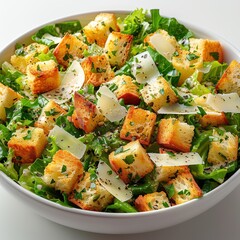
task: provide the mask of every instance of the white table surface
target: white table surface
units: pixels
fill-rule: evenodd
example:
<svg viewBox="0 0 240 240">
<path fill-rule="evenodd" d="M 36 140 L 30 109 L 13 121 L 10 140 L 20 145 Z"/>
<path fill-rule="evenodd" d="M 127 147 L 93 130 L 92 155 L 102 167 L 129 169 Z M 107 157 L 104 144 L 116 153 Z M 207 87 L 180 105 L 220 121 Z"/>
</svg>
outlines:
<svg viewBox="0 0 240 240">
<path fill-rule="evenodd" d="M 58 18 L 89 11 L 98 11 L 116 9 L 129 10 L 137 8 L 160 8 L 162 14 L 175 17 L 184 21 L 214 31 L 230 41 L 236 47 L 240 46 L 240 32 L 239 28 L 240 18 L 239 10 L 240 6 L 239 0 L 230 0 L 226 1 L 216 0 L 200 0 L 196 1 L 192 0 L 113 0 L 42 0 L 38 1 L 28 0 L 0 0 L 0 50 L 14 39 L 32 28 Z M 53 240 L 92 239 L 106 240 L 115 239 L 139 239 L 137 240 L 149 239 L 153 240 L 157 239 L 200 240 L 209 240 L 213 239 L 222 240 L 240 240 L 240 187 L 236 188 L 231 194 L 210 210 L 188 221 L 173 227 L 149 233 L 129 235 L 107 235 L 91 233 L 75 230 L 53 223 L 37 215 L 30 209 L 17 200 L 11 195 L 0 185 L 0 240 L 28 240 L 32 239 L 36 240 L 49 239 Z"/>
</svg>

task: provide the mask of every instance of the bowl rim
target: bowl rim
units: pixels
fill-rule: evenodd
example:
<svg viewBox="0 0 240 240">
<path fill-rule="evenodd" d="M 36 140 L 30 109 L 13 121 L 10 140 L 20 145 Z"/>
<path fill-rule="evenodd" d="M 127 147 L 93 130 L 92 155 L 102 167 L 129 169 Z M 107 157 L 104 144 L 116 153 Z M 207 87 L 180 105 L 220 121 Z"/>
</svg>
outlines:
<svg viewBox="0 0 240 240">
<path fill-rule="evenodd" d="M 70 213 L 85 215 L 96 217 L 113 218 L 127 218 L 146 217 L 152 215 L 157 215 L 163 212 L 170 212 L 178 210 L 176 209 L 188 208 L 189 205 L 195 205 L 199 202 L 204 199 L 206 201 L 211 198 L 215 195 L 220 194 L 230 185 L 236 185 L 240 184 L 240 169 L 238 169 L 233 175 L 224 182 L 218 186 L 218 187 L 203 195 L 203 197 L 186 202 L 182 204 L 177 205 L 162 209 L 152 211 L 131 213 L 123 213 L 101 212 L 85 210 L 78 208 L 63 206 L 50 200 L 44 198 L 26 189 L 5 174 L 4 172 L 0 171 L 0 184 L 3 180 L 12 187 L 19 192 L 40 203 L 52 207 L 61 211 L 66 211 Z M 133 10 L 102 10 L 100 11 L 96 11 L 84 12 L 77 14 L 69 15 L 51 20 L 44 23 L 25 32 L 21 35 L 15 39 L 10 42 L 0 50 L 0 56 L 6 51 L 10 48 L 14 46 L 18 41 L 22 41 L 30 38 L 32 34 L 39 30 L 41 28 L 49 24 L 53 24 L 59 22 L 83 18 L 90 15 L 96 15 L 103 12 L 108 13 L 113 13 L 117 15 L 124 15 L 129 14 Z M 220 41 L 223 46 L 223 50 L 226 47 L 240 59 L 240 51 L 231 43 L 222 36 L 209 29 L 205 27 L 204 28 L 196 24 L 191 24 L 184 21 L 178 17 L 178 22 L 182 24 L 192 31 L 197 36 L 204 36 L 214 38 Z M 236 187 L 232 187 L 231 192 L 234 188 Z M 162 15 L 168 17 L 170 16 L 164 15 Z"/>
</svg>

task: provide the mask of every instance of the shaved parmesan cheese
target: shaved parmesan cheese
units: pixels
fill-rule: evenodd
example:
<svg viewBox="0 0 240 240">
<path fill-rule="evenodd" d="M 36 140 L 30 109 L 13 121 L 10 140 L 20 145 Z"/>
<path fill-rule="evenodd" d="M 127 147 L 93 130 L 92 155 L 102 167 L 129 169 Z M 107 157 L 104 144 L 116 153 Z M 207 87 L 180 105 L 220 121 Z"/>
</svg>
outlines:
<svg viewBox="0 0 240 240">
<path fill-rule="evenodd" d="M 172 55 L 173 55 L 176 50 L 176 49 L 166 38 L 163 34 L 159 33 L 156 33 L 152 35 L 149 40 L 150 40 L 151 45 L 162 55 L 166 58 L 166 59 L 171 60 Z"/>
<path fill-rule="evenodd" d="M 76 138 L 67 132 L 63 129 L 56 125 L 55 125 L 53 129 L 50 132 L 48 136 L 50 137 L 54 137 L 56 141 L 56 143 L 61 149 L 66 150 L 73 154 L 74 155 L 78 158 L 81 159 L 84 154 L 86 150 L 86 145 Z"/>
<path fill-rule="evenodd" d="M 112 122 L 119 121 L 126 116 L 127 112 L 126 108 L 120 105 L 117 98 L 114 94 L 109 88 L 105 86 L 101 86 L 98 91 L 96 95 L 98 100 L 97 102 L 97 106 L 102 114 L 110 121 Z"/>
<path fill-rule="evenodd" d="M 220 112 L 227 112 L 240 113 L 240 99 L 237 93 L 231 93 L 227 94 L 218 94 L 212 95 L 214 94 L 208 94 L 207 97 L 206 104 L 210 106 L 213 109 Z"/>
<path fill-rule="evenodd" d="M 74 60 L 71 65 L 67 70 L 62 80 L 61 85 L 57 88 L 48 92 L 44 93 L 43 96 L 47 98 L 49 100 L 53 100 L 59 104 L 60 104 L 67 102 L 70 98 L 71 100 L 72 95 L 74 92 L 79 90 L 83 86 L 85 79 L 85 75 L 83 70 L 79 62 L 75 60 Z"/>
<path fill-rule="evenodd" d="M 176 103 L 171 105 L 161 107 L 158 111 L 157 113 L 160 114 L 197 114 L 199 111 L 197 106 L 187 106 L 183 104 Z"/>
<path fill-rule="evenodd" d="M 128 200 L 132 198 L 132 193 L 130 189 L 129 190 L 127 186 L 119 177 L 105 162 L 101 161 L 100 161 L 98 165 L 97 171 L 98 179 L 101 185 L 116 198 L 123 202 Z"/>
<path fill-rule="evenodd" d="M 156 165 L 157 166 L 179 166 L 192 165 L 203 164 L 203 160 L 198 153 L 194 152 L 189 152 L 187 153 L 177 153 L 171 154 L 165 153 L 161 154 L 157 153 L 148 153 L 148 154 L 150 158 Z"/>
<path fill-rule="evenodd" d="M 46 33 L 41 37 L 47 39 L 48 39 L 52 41 L 56 44 L 60 43 L 62 39 L 62 38 L 54 36 L 48 33 Z"/>
<path fill-rule="evenodd" d="M 132 72 L 137 82 L 142 84 L 144 83 L 151 82 L 157 79 L 158 76 L 160 76 L 160 74 L 157 67 L 156 67 L 155 63 L 147 50 L 144 52 L 139 54 L 135 56 L 132 65 Z"/>
</svg>

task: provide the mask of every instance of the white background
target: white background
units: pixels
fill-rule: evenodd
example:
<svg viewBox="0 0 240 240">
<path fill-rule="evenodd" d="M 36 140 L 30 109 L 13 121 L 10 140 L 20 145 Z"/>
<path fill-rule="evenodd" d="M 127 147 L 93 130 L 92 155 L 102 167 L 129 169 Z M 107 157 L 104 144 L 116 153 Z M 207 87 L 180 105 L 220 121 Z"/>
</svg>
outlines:
<svg viewBox="0 0 240 240">
<path fill-rule="evenodd" d="M 236 47 L 240 46 L 240 0 L 234 0 L 223 1 L 219 0 L 200 0 L 196 1 L 192 0 L 113 0 L 43 0 L 36 1 L 32 0 L 0 0 L 0 49 L 4 48 L 8 43 L 32 28 L 62 17 L 90 11 L 100 11 L 117 9 L 120 10 L 133 10 L 141 7 L 149 9 L 152 8 L 160 8 L 161 14 L 174 17 L 217 33 L 230 41 Z M 113 239 L 117 240 L 124 239 L 137 240 L 149 239 L 153 240 L 157 239 L 200 240 L 208 240 L 212 239 L 223 240 L 227 239 L 232 240 L 240 240 L 240 187 L 236 188 L 230 195 L 210 210 L 191 220 L 173 227 L 149 233 L 129 235 L 107 235 L 83 232 L 58 225 L 47 220 L 37 215 L 30 209 L 17 200 L 11 195 L 0 185 L 0 240 L 28 240 L 32 239 L 36 240 L 49 239 L 54 240 L 91 239 L 108 240 Z"/>
</svg>

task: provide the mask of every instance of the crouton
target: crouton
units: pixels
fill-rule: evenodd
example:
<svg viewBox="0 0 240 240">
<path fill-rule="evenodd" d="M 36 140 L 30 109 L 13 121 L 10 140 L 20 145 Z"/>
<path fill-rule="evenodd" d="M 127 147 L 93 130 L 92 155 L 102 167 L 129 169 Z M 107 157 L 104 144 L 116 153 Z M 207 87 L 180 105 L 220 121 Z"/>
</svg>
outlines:
<svg viewBox="0 0 240 240">
<path fill-rule="evenodd" d="M 43 129 L 45 134 L 48 135 L 49 131 L 54 127 L 56 120 L 60 115 L 62 115 L 66 114 L 66 112 L 62 107 L 52 100 L 50 100 L 43 108 L 41 113 L 38 119 L 34 124 L 35 127 L 38 127 Z"/>
<path fill-rule="evenodd" d="M 64 193 L 69 194 L 72 190 L 75 184 L 83 174 L 83 167 L 81 161 L 72 154 L 69 152 L 65 150 L 58 150 L 54 155 L 52 161 L 46 167 L 44 171 L 43 179 L 45 183 Z"/>
<path fill-rule="evenodd" d="M 84 59 L 81 63 L 81 65 L 84 71 L 85 75 L 85 80 L 84 84 L 91 84 L 95 86 L 99 86 L 103 83 L 107 82 L 114 77 L 114 72 L 113 72 L 109 63 L 106 56 L 104 55 L 100 55 L 102 56 L 90 56 Z"/>
<path fill-rule="evenodd" d="M 221 64 L 223 61 L 223 50 L 221 45 L 219 41 L 204 39 L 191 38 L 189 39 L 190 47 L 190 52 L 194 53 L 198 53 L 202 58 L 203 61 L 206 62 L 210 62 L 215 60 L 220 62 Z"/>
<path fill-rule="evenodd" d="M 157 181 L 162 182 L 167 182 L 176 177 L 178 173 L 189 171 L 188 167 L 186 166 L 157 166 L 156 169 Z"/>
<path fill-rule="evenodd" d="M 193 199 L 201 197 L 203 195 L 202 191 L 194 179 L 190 171 L 186 172 L 182 172 L 178 173 L 177 177 L 169 181 L 166 186 L 173 188 L 174 192 L 174 193 L 171 199 L 178 205 L 189 201 Z"/>
<path fill-rule="evenodd" d="M 71 34 L 66 34 L 62 39 L 61 41 L 56 47 L 53 52 L 54 56 L 55 56 L 59 64 L 60 64 L 66 68 L 68 67 L 69 63 L 70 62 L 77 58 L 83 58 L 84 54 L 83 56 L 84 51 L 88 49 L 88 46 L 82 41 L 75 36 Z"/>
<path fill-rule="evenodd" d="M 60 78 L 57 64 L 52 60 L 50 60 L 46 61 L 38 62 L 34 64 L 28 65 L 27 69 L 27 73 L 28 83 L 30 86 L 31 90 L 33 94 L 39 94 L 47 92 L 56 88 L 60 86 Z"/>
<path fill-rule="evenodd" d="M 154 166 L 153 162 L 150 159 L 144 148 L 143 148 L 138 140 L 129 143 L 125 145 L 110 153 L 109 157 L 109 161 L 112 168 L 119 176 L 125 183 L 134 182 L 136 182 L 147 174 L 151 172 L 153 170 Z"/>
<path fill-rule="evenodd" d="M 87 172 L 85 172 L 83 178 L 78 181 L 75 185 L 73 190 L 69 196 L 69 201 L 73 203 L 82 209 L 86 210 L 95 211 L 103 211 L 107 206 L 113 202 L 114 197 L 103 187 L 101 185 L 97 179 L 92 180 L 94 179 L 91 178 L 91 174 Z"/>
<path fill-rule="evenodd" d="M 115 84 L 116 90 L 114 90 L 114 95 L 115 93 L 118 99 L 123 99 L 125 104 L 128 105 L 138 105 L 140 102 L 140 97 L 138 92 L 138 88 L 136 84 L 134 84 L 133 79 L 129 76 L 123 75 L 119 75 L 115 77 L 109 82 L 110 86 Z"/>
<path fill-rule="evenodd" d="M 218 112 L 214 113 L 208 113 L 203 116 L 200 116 L 200 117 L 199 121 L 202 127 L 205 128 L 209 126 L 214 126 L 227 125 L 228 123 L 228 121 L 224 112 L 220 113 L 216 113 Z"/>
<path fill-rule="evenodd" d="M 177 48 L 178 44 L 175 38 L 175 37 L 169 35 L 167 31 L 160 29 L 155 32 L 151 34 L 147 35 L 148 36 L 144 39 L 144 43 L 150 46 L 157 51 L 167 59 L 170 61 Z"/>
<path fill-rule="evenodd" d="M 219 92 L 225 93 L 229 93 L 236 92 L 240 97 L 240 63 L 235 60 L 233 60 L 227 68 L 218 82 L 216 86 L 216 90 Z"/>
<path fill-rule="evenodd" d="M 173 118 L 169 118 L 167 119 L 161 119 L 159 126 L 157 138 L 157 142 L 162 146 L 168 148 L 178 151 L 185 152 L 190 152 L 191 145 L 194 134 L 194 126 L 190 125 L 186 124 L 188 123 L 181 122 L 177 119 Z"/>
<path fill-rule="evenodd" d="M 5 108 L 9 108 L 17 101 L 22 98 L 22 96 L 9 87 L 4 85 L 1 82 L 0 85 L 0 120 L 5 121 L 6 119 L 6 115 Z"/>
<path fill-rule="evenodd" d="M 147 110 L 146 110 L 139 108 L 134 108 L 134 106 L 131 106 L 128 110 L 127 114 L 125 118 L 124 123 L 120 132 L 120 138 L 126 140 L 130 140 L 128 141 L 139 139 L 140 143 L 144 144 L 145 145 L 149 145 L 151 136 L 153 131 L 156 119 L 156 114 Z"/>
<path fill-rule="evenodd" d="M 97 126 L 99 122 L 103 121 L 103 117 L 99 112 L 97 108 L 93 103 L 86 99 L 80 94 L 76 92 L 75 91 L 74 98 L 74 105 L 75 109 L 71 118 L 71 120 L 76 128 L 80 128 L 84 130 L 86 134 L 87 133 L 92 132 Z"/>
<path fill-rule="evenodd" d="M 236 136 L 229 132 L 218 133 L 216 130 L 213 130 L 212 141 L 210 144 L 208 156 L 207 161 L 212 164 L 215 165 L 223 165 L 230 162 L 235 161 L 237 160 L 238 150 L 238 138 L 237 134 Z"/>
<path fill-rule="evenodd" d="M 100 13 L 95 17 L 94 21 L 92 21 L 86 25 L 83 29 L 83 31 L 86 36 L 87 40 L 90 44 L 95 43 L 99 45 L 100 47 L 104 47 L 105 44 L 107 40 L 108 36 L 112 31 L 119 32 L 120 30 L 119 26 L 117 24 L 117 20 L 115 15 L 110 13 Z"/>
<path fill-rule="evenodd" d="M 25 74 L 26 72 L 27 67 L 29 64 L 33 64 L 39 61 L 39 60 L 37 57 L 38 54 L 43 53 L 47 53 L 49 50 L 48 46 L 41 44 L 35 43 L 33 43 L 29 45 L 25 47 L 24 47 L 22 52 L 17 54 L 17 53 L 11 56 L 11 63 L 16 69 Z"/>
<path fill-rule="evenodd" d="M 146 211 L 150 211 L 157 210 L 169 207 L 171 206 L 165 192 L 161 191 L 162 192 L 156 192 L 147 194 L 143 196 L 141 195 L 139 195 L 136 199 L 134 203 L 137 210 L 141 212 Z"/>
<path fill-rule="evenodd" d="M 111 32 L 108 36 L 104 49 L 106 53 L 106 55 L 111 66 L 113 66 L 122 67 L 125 63 L 128 57 L 128 56 L 133 38 L 133 36 L 128 34 L 124 34 L 119 32 Z"/>
<path fill-rule="evenodd" d="M 23 128 L 17 129 L 15 133 L 12 136 L 8 143 L 8 147 L 14 150 L 14 161 L 18 163 L 30 163 L 35 162 L 36 158 L 40 157 L 47 143 L 47 138 L 44 133 L 43 129 L 39 128 L 31 127 L 27 127 L 29 128 Z"/>
<path fill-rule="evenodd" d="M 193 74 L 196 70 L 197 69 L 199 69 L 203 67 L 203 61 L 202 56 L 199 55 L 199 53 L 192 53 L 186 50 L 182 49 L 178 49 L 176 54 L 172 57 L 172 63 L 175 69 L 179 71 L 181 74 L 178 84 L 180 87 L 184 82 L 185 80 Z M 198 76 L 198 80 L 200 81 L 202 77 L 202 73 L 199 72 Z"/>
<path fill-rule="evenodd" d="M 170 83 L 169 83 L 162 77 L 158 77 L 156 81 L 152 84 L 148 84 L 145 86 L 143 88 L 140 92 L 142 95 L 143 99 L 145 103 L 152 107 L 152 109 L 156 112 L 164 105 L 176 103 L 178 101 L 178 97 L 172 89 Z"/>
</svg>

